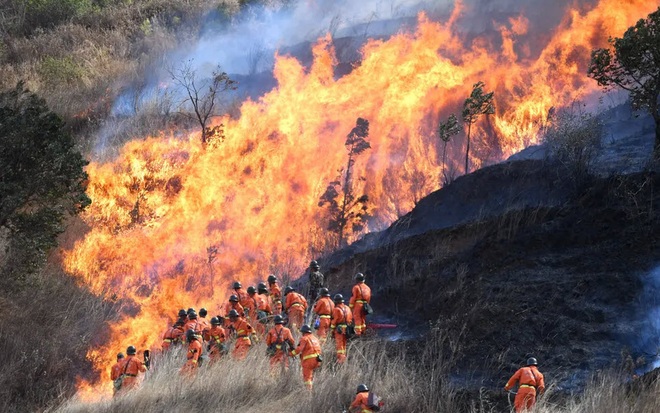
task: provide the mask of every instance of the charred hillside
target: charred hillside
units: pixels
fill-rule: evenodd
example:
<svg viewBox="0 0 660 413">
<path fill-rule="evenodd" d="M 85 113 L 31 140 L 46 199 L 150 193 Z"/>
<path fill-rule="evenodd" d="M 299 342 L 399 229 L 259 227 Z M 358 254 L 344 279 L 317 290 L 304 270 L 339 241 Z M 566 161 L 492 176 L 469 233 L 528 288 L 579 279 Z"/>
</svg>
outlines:
<svg viewBox="0 0 660 413">
<path fill-rule="evenodd" d="M 424 338 L 431 325 L 446 333 L 459 360 L 455 379 L 468 387 L 491 386 L 498 389 L 528 355 L 539 357 L 551 380 L 561 388 L 579 386 L 594 371 L 617 363 L 627 351 L 640 355 L 640 336 L 645 330 L 642 276 L 650 271 L 660 258 L 660 215 L 660 180 L 656 172 L 649 172 L 595 179 L 578 187 L 559 167 L 539 161 L 521 161 L 496 165 L 463 177 L 419 202 L 417 207 L 386 230 L 354 245 L 350 254 L 346 251 L 330 258 L 331 278 L 348 290 L 351 275 L 358 271 L 366 272 L 375 291 L 374 300 L 378 316 L 398 322 L 403 336 Z M 479 372 L 469 380 L 462 372 Z M 408 345 L 414 349 L 418 344 L 412 339 Z"/>
</svg>

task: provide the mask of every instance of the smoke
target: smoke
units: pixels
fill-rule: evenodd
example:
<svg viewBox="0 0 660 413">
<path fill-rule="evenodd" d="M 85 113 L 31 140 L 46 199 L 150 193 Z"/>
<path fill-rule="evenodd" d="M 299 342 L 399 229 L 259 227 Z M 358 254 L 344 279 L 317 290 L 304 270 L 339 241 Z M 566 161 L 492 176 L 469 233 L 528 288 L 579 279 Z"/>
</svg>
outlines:
<svg viewBox="0 0 660 413">
<path fill-rule="evenodd" d="M 657 300 L 660 295 L 660 265 L 649 272 L 649 274 L 642 278 L 644 285 L 644 291 L 641 300 L 641 312 L 646 318 L 640 329 L 637 346 L 637 350 L 646 356 L 652 358 L 644 370 L 649 371 L 660 366 L 660 301 Z"/>
</svg>

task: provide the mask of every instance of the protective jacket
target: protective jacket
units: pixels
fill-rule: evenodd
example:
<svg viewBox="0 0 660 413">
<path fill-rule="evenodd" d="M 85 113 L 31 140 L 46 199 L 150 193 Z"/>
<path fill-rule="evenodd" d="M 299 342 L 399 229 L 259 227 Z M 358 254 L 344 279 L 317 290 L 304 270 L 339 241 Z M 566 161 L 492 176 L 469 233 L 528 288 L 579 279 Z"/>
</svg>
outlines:
<svg viewBox="0 0 660 413">
<path fill-rule="evenodd" d="M 299 343 L 295 350 L 290 353 L 291 356 L 299 355 L 301 360 L 303 380 L 306 387 L 311 390 L 313 386 L 313 380 L 314 370 L 320 367 L 321 363 L 321 345 L 319 340 L 311 333 L 303 333 Z"/>
<path fill-rule="evenodd" d="M 352 412 L 369 413 L 374 411 L 368 407 L 368 403 L 369 391 L 357 393 L 354 399 L 349 408 L 350 411 Z"/>
<path fill-rule="evenodd" d="M 281 289 L 276 281 L 275 283 L 269 283 L 269 287 L 270 295 L 272 302 L 272 306 L 274 316 L 275 315 L 281 314 L 282 310 L 282 293 Z"/>
<path fill-rule="evenodd" d="M 537 394 L 542 394 L 545 388 L 543 375 L 536 366 L 532 365 L 533 366 L 522 367 L 510 378 L 505 387 L 506 391 L 510 390 L 517 382 L 519 387 L 519 388 L 514 401 L 514 406 L 517 413 L 527 409 L 531 409 L 536 402 L 536 398 Z"/>
<path fill-rule="evenodd" d="M 336 305 L 333 311 L 330 328 L 334 333 L 334 338 L 336 347 L 337 361 L 340 364 L 346 361 L 346 343 L 347 339 L 346 334 L 347 327 L 353 323 L 353 317 L 351 309 L 343 303 L 341 303 Z"/>
<path fill-rule="evenodd" d="M 349 303 L 349 305 L 353 311 L 353 314 L 355 326 L 355 335 L 361 335 L 366 328 L 366 312 L 364 309 L 364 304 L 370 303 L 371 297 L 371 288 L 363 282 L 358 282 L 353 288 L 351 297 Z"/>
<path fill-rule="evenodd" d="M 205 332 L 205 338 L 208 342 L 209 350 L 209 355 L 212 360 L 216 360 L 220 358 L 223 354 L 224 344 L 227 340 L 227 332 L 221 325 L 211 326 L 211 329 Z"/>
<path fill-rule="evenodd" d="M 163 335 L 163 340 L 161 346 L 162 350 L 165 351 L 169 349 L 173 345 L 175 346 L 181 344 L 184 333 L 183 327 L 176 326 L 172 326 L 167 329 Z"/>
<path fill-rule="evenodd" d="M 330 297 L 325 296 L 320 298 L 316 303 L 312 311 L 319 317 L 319 323 L 317 333 L 322 343 L 326 341 L 330 329 L 332 314 L 335 306 L 334 303 Z"/>
<path fill-rule="evenodd" d="M 285 308 L 289 317 L 289 321 L 291 326 L 296 326 L 300 327 L 303 323 L 304 314 L 307 309 L 307 301 L 304 296 L 294 291 L 293 291 L 286 295 L 286 301 Z"/>
<path fill-rule="evenodd" d="M 295 346 L 295 341 L 290 330 L 280 324 L 276 324 L 273 328 L 269 330 L 266 336 L 266 344 L 269 350 L 271 367 L 279 363 L 284 362 L 288 367 L 288 360 L 286 352 L 294 348 Z"/>
<path fill-rule="evenodd" d="M 256 339 L 255 331 L 251 325 L 246 320 L 240 317 L 231 323 L 231 324 L 236 335 L 235 347 L 233 352 L 233 356 L 239 359 L 245 358 L 252 344 L 251 338 Z"/>
<path fill-rule="evenodd" d="M 202 346 L 201 339 L 195 338 L 188 343 L 188 350 L 186 355 L 187 359 L 185 364 L 181 370 L 185 373 L 193 373 L 197 370 L 199 363 L 199 359 L 202 353 Z"/>
<path fill-rule="evenodd" d="M 139 373 L 146 371 L 146 367 L 142 361 L 133 355 L 128 355 L 121 364 L 121 376 L 124 376 L 121 388 L 121 392 L 122 391 L 134 388 L 137 386 L 137 378 Z"/>
</svg>

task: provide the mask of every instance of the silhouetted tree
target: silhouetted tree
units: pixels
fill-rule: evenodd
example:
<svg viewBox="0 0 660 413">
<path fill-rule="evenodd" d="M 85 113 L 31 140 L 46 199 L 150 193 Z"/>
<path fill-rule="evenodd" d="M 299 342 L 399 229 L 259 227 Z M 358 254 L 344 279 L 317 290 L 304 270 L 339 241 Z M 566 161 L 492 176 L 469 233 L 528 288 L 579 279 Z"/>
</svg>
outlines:
<svg viewBox="0 0 660 413">
<path fill-rule="evenodd" d="M 463 122 L 468 126 L 465 165 L 465 175 L 470 171 L 468 165 L 469 159 L 471 127 L 478 120 L 479 116 L 494 114 L 495 110 L 493 102 L 493 98 L 494 92 L 484 93 L 483 89 L 485 84 L 480 81 L 474 85 L 470 96 L 465 100 L 462 113 Z"/>
<path fill-rule="evenodd" d="M 452 136 L 459 134 L 462 130 L 462 129 L 455 114 L 451 114 L 446 121 L 440 122 L 437 129 L 439 138 L 443 143 L 442 168 L 442 172 L 443 182 L 447 181 L 446 180 L 445 172 L 446 158 L 446 150 L 447 144 L 450 140 Z"/>
<path fill-rule="evenodd" d="M 343 246 L 346 240 L 345 236 L 346 226 L 350 224 L 353 232 L 362 230 L 368 216 L 368 196 L 364 194 L 358 197 L 353 192 L 353 167 L 357 156 L 371 147 L 367 140 L 369 133 L 369 121 L 358 117 L 355 126 L 348 135 L 345 143 L 348 153 L 347 167 L 340 169 L 338 179 L 330 182 L 318 204 L 321 208 L 326 205 L 330 215 L 328 229 L 338 235 L 338 247 Z"/>
<path fill-rule="evenodd" d="M 180 106 L 182 107 L 189 103 L 195 115 L 191 115 L 186 111 L 182 112 L 198 122 L 202 130 L 201 140 L 204 145 L 214 138 L 224 139 L 223 123 L 210 129 L 208 126 L 209 119 L 213 116 L 219 115 L 218 110 L 218 105 L 222 94 L 228 91 L 236 89 L 236 82 L 230 79 L 227 73 L 221 71 L 219 65 L 212 73 L 210 78 L 203 79 L 198 77 L 196 72 L 192 65 L 192 60 L 189 60 L 177 68 L 173 68 L 169 70 L 170 75 L 177 85 L 182 88 L 187 97 L 183 101 Z"/>
<path fill-rule="evenodd" d="M 660 7 L 645 19 L 640 19 L 635 26 L 629 28 L 621 38 L 608 39 L 614 49 L 597 49 L 592 52 L 588 75 L 596 80 L 598 84 L 608 89 L 616 86 L 629 92 L 633 108 L 645 110 L 651 114 L 655 122 L 655 143 L 654 148 L 656 156 L 660 156 L 660 11 Z"/>
</svg>

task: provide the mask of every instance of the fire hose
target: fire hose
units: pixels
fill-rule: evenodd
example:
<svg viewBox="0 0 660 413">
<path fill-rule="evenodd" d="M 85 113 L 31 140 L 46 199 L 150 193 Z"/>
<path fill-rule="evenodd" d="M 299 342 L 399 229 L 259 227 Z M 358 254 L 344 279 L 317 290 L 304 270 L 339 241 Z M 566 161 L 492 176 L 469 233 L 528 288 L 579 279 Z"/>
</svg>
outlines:
<svg viewBox="0 0 660 413">
<path fill-rule="evenodd" d="M 367 323 L 367 328 L 376 329 L 391 329 L 396 328 L 399 326 L 397 324 L 379 323 Z"/>
</svg>

